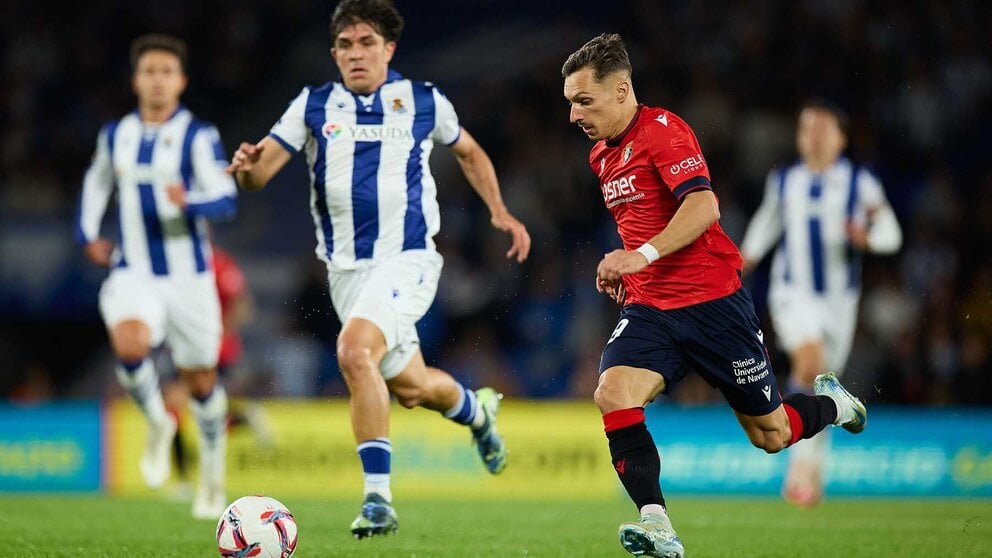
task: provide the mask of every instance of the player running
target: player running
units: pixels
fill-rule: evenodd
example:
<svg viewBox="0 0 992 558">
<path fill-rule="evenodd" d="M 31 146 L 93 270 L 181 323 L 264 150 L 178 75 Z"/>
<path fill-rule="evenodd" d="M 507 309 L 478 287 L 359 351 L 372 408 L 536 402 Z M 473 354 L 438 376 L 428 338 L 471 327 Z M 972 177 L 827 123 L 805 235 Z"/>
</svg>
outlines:
<svg viewBox="0 0 992 558">
<path fill-rule="evenodd" d="M 843 388 L 832 373 L 818 376 L 814 385 L 816 396 L 795 393 L 781 400 L 750 297 L 740 278 L 741 256 L 720 227 L 717 199 L 712 190 L 707 165 L 691 128 L 676 115 L 664 109 L 639 105 L 633 90 L 629 58 L 619 34 L 597 36 L 568 57 L 562 69 L 565 97 L 571 106 L 570 117 L 595 142 L 588 161 L 600 181 L 604 202 L 616 221 L 625 249 L 607 253 L 596 269 L 596 287 L 623 305 L 618 324 L 604 347 L 595 401 L 602 413 L 614 468 L 640 513 L 640 521 L 624 523 L 618 528 L 621 545 L 634 556 L 684 557 L 684 547 L 671 524 L 659 483 L 660 461 L 657 447 L 646 427 L 643 407 L 661 393 L 666 392 L 693 369 L 723 394 L 752 443 L 769 453 L 777 452 L 834 424 L 858 434 L 866 424 L 866 410 L 862 403 Z"/>
<path fill-rule="evenodd" d="M 150 351 L 165 340 L 182 379 L 192 395 L 191 406 L 200 430 L 200 479 L 192 510 L 195 517 L 216 519 L 227 505 L 224 493 L 227 397 L 223 387 L 217 384 L 216 364 L 221 338 L 221 319 L 205 220 L 232 217 L 236 209 L 236 184 L 223 170 L 227 163 L 216 127 L 197 119 L 179 103 L 186 86 L 186 44 L 177 38 L 157 33 L 136 38 L 131 47 L 132 87 L 139 101 L 136 111 L 106 124 L 99 133 L 95 155 L 85 176 L 75 237 L 91 261 L 112 270 L 100 289 L 100 308 L 118 363 L 116 377 L 145 414 L 149 427 L 147 446 L 138 466 L 147 485 L 156 489 L 165 483 L 170 473 L 170 444 L 177 425 L 166 411 Z M 118 246 L 98 235 L 111 196 L 116 190 L 121 234 Z"/>
<path fill-rule="evenodd" d="M 839 376 L 846 364 L 855 332 L 860 294 L 861 256 L 866 253 L 892 254 L 901 246 L 901 230 L 879 181 L 871 172 L 841 155 L 846 145 L 846 115 L 839 107 L 823 99 L 810 99 L 800 110 L 796 142 L 801 160 L 790 166 L 772 171 L 767 178 L 764 200 L 752 219 L 741 246 L 745 273 L 751 269 L 777 244 L 771 275 L 769 308 L 779 342 L 789 354 L 791 368 L 788 385 L 790 392 L 812 393 L 815 375 L 823 369 L 836 370 Z M 829 432 L 823 432 L 792 450 L 782 494 L 788 502 L 810 508 L 822 499 L 826 455 L 829 448 Z"/>
<path fill-rule="evenodd" d="M 469 391 L 444 371 L 424 365 L 415 325 L 434 300 L 443 261 L 433 242 L 440 220 L 435 185 L 428 162 L 433 144 L 450 145 L 467 179 L 489 208 L 493 226 L 512 235 L 512 243 L 506 257 L 522 262 L 528 255 L 531 240 L 524 226 L 504 206 L 492 162 L 468 132 L 461 127 L 452 104 L 433 83 L 408 80 L 388 68 L 403 26 L 403 19 L 388 0 L 346 0 L 338 4 L 331 18 L 332 55 L 342 79 L 302 90 L 264 139 L 256 144 L 241 143 L 229 170 L 246 190 L 260 190 L 297 152 L 304 151 L 312 178 L 311 209 L 317 233 L 317 256 L 327 264 L 332 304 L 344 325 L 337 339 L 338 362 L 350 393 L 352 426 L 364 472 L 364 504 L 350 531 L 358 538 L 392 532 L 399 528 L 390 490 L 389 393 L 405 407 L 424 406 L 470 428 L 485 466 L 495 475 L 505 468 L 507 451 L 495 424 L 500 395 L 490 388 Z"/>
</svg>

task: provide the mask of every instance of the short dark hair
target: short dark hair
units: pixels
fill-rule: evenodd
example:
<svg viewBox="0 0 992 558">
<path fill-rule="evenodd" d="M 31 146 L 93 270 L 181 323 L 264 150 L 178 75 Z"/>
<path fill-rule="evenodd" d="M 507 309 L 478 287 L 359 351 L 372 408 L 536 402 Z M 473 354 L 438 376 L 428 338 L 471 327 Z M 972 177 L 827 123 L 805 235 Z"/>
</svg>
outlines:
<svg viewBox="0 0 992 558">
<path fill-rule="evenodd" d="M 346 27 L 359 23 L 366 23 L 373 27 L 388 42 L 395 42 L 399 40 L 404 26 L 404 20 L 396 9 L 391 0 L 342 0 L 336 7 L 332 15 L 329 27 L 332 43 Z"/>
<path fill-rule="evenodd" d="M 594 71 L 594 79 L 598 82 L 608 75 L 620 71 L 630 74 L 632 70 L 628 54 L 621 35 L 613 33 L 604 33 L 592 39 L 568 57 L 562 68 L 562 77 L 566 77 L 586 67 L 592 67 Z"/>
<path fill-rule="evenodd" d="M 800 113 L 808 109 L 824 111 L 829 113 L 834 116 L 842 133 L 848 134 L 850 123 L 849 118 L 845 110 L 836 103 L 824 97 L 815 96 L 804 101 L 800 108 Z"/>
<path fill-rule="evenodd" d="M 130 60 L 133 71 L 137 70 L 138 62 L 139 58 L 146 52 L 155 50 L 164 51 L 174 54 L 179 60 L 182 71 L 185 72 L 188 58 L 188 51 L 186 43 L 183 40 L 171 35 L 160 33 L 149 33 L 138 37 L 132 42 L 130 50 Z"/>
</svg>

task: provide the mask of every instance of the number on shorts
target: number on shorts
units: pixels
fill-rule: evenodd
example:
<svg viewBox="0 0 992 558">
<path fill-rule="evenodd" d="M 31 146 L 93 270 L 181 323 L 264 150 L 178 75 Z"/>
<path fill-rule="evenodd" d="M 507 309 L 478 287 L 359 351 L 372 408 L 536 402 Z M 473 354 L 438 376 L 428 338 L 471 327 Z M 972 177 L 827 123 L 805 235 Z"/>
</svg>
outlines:
<svg viewBox="0 0 992 558">
<path fill-rule="evenodd" d="M 629 319 L 623 317 L 618 323 L 607 343 L 608 345 L 621 335 L 623 331 L 629 323 Z"/>
</svg>

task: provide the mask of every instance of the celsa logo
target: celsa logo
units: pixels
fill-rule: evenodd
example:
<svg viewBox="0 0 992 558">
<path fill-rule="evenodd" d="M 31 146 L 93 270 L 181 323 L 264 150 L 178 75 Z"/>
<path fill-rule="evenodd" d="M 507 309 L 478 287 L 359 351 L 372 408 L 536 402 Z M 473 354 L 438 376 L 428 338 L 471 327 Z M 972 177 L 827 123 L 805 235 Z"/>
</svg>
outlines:
<svg viewBox="0 0 992 558">
<path fill-rule="evenodd" d="M 323 126 L 322 133 L 326 139 L 333 140 L 337 139 L 342 133 L 342 128 L 339 124 L 333 123 L 328 123 Z"/>
<path fill-rule="evenodd" d="M 670 167 L 670 174 L 675 175 L 679 174 L 682 172 L 695 172 L 705 167 L 705 160 L 701 154 L 696 154 L 696 155 L 688 158 L 678 163 L 674 164 Z"/>
</svg>

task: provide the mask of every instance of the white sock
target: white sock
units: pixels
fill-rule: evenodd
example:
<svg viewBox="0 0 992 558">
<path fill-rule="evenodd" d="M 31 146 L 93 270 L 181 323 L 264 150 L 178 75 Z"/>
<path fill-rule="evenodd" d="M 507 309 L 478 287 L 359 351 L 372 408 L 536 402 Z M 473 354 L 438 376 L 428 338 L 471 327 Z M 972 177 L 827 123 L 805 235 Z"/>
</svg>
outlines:
<svg viewBox="0 0 992 558">
<path fill-rule="evenodd" d="M 648 504 L 641 507 L 640 512 L 641 518 L 648 514 L 661 515 L 667 517 L 667 510 L 660 504 Z"/>
<path fill-rule="evenodd" d="M 388 502 L 392 502 L 392 496 L 390 486 L 390 474 L 380 474 L 364 473 L 364 487 L 363 496 L 367 496 L 371 493 L 375 493 L 381 496 Z"/>
<path fill-rule="evenodd" d="M 207 399 L 201 402 L 194 397 L 190 401 L 190 406 L 199 428 L 201 439 L 209 445 L 214 445 L 226 437 L 226 422 L 228 410 L 228 400 L 226 392 L 222 386 L 218 384 L 213 389 Z"/>
<path fill-rule="evenodd" d="M 202 482 L 218 490 L 223 489 L 226 467 L 226 423 L 228 408 L 228 400 L 226 392 L 218 383 L 205 401 L 201 402 L 191 397 L 190 404 L 200 432 L 198 439 L 200 455 L 200 477 Z"/>
<path fill-rule="evenodd" d="M 115 370 L 116 376 L 120 384 L 129 394 L 142 411 L 149 423 L 156 425 L 164 424 L 169 420 L 160 388 L 157 374 L 150 358 L 144 358 L 137 367 L 130 370 L 120 363 L 116 365 Z"/>
</svg>

